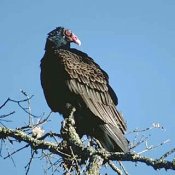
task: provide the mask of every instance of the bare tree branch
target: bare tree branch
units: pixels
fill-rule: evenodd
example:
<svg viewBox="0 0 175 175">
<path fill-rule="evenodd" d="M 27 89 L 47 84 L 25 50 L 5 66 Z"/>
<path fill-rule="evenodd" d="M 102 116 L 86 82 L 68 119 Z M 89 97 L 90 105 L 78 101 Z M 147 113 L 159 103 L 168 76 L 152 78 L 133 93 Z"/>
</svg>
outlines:
<svg viewBox="0 0 175 175">
<path fill-rule="evenodd" d="M 60 151 L 63 149 L 58 145 L 54 143 L 42 140 L 41 140 L 34 138 L 33 137 L 28 135 L 24 132 L 19 130 L 15 130 L 3 127 L 0 127 L 0 139 L 4 139 L 8 137 L 11 137 L 19 141 L 22 141 L 29 144 L 34 150 L 42 149 L 43 150 L 47 150 L 54 154 L 56 154 L 64 157 L 65 156 L 70 156 L 68 155 L 67 155 Z"/>
<path fill-rule="evenodd" d="M 94 150 L 94 148 L 88 147 L 84 147 L 84 146 L 81 141 L 76 132 L 75 129 L 70 123 L 69 119 L 68 119 L 66 124 L 63 126 L 67 126 L 63 130 L 69 131 L 69 140 L 73 149 L 74 153 L 80 156 L 82 156 L 83 154 L 85 160 L 93 155 L 92 160 L 99 159 L 99 156 L 106 161 L 112 160 L 123 161 L 128 161 L 145 163 L 147 165 L 152 166 L 155 170 L 164 168 L 165 170 L 172 169 L 170 170 L 175 170 L 175 165 L 173 162 L 162 159 L 154 159 L 146 157 L 136 153 L 126 153 L 128 154 L 120 153 L 110 153 L 104 150 L 105 149 L 101 149 L 98 151 Z M 71 156 L 61 151 L 63 150 L 62 146 L 54 143 L 42 140 L 36 139 L 19 130 L 14 130 L 2 127 L 0 127 L 0 139 L 4 139 L 8 137 L 11 137 L 19 141 L 23 141 L 27 143 L 35 150 L 41 149 L 43 150 L 47 150 L 54 154 L 56 154 L 62 157 L 71 157 Z M 99 155 L 96 158 L 95 155 Z"/>
<path fill-rule="evenodd" d="M 171 155 L 175 152 L 175 148 L 165 153 L 158 159 L 154 159 L 149 157 L 143 156 L 139 153 L 131 152 L 125 154 L 116 152 L 115 153 L 109 152 L 102 148 L 96 139 L 91 140 L 90 144 L 85 144 L 80 138 L 76 131 L 74 118 L 73 116 L 75 111 L 75 108 L 70 109 L 67 116 L 62 123 L 61 134 L 49 132 L 45 133 L 41 126 L 48 122 L 51 112 L 46 118 L 42 118 L 35 123 L 32 120 L 36 115 L 31 114 L 30 101 L 31 97 L 30 97 L 23 91 L 21 92 L 27 97 L 23 100 L 13 100 L 9 98 L 0 106 L 1 110 L 9 102 L 17 103 L 28 115 L 28 123 L 24 126 L 19 127 L 15 129 L 11 129 L 6 126 L 0 122 L 0 130 L 1 148 L 5 141 L 9 141 L 10 143 L 17 142 L 24 142 L 26 145 L 16 150 L 11 153 L 8 150 L 8 155 L 4 157 L 1 154 L 1 157 L 6 158 L 10 158 L 13 160 L 12 156 L 23 149 L 30 147 L 31 149 L 31 157 L 26 167 L 26 174 L 28 174 L 33 159 L 38 150 L 42 150 L 42 154 L 41 159 L 45 158 L 49 164 L 48 170 L 50 167 L 53 174 L 59 171 L 60 166 L 62 166 L 66 174 L 72 174 L 73 171 L 75 174 L 98 175 L 100 174 L 100 169 L 104 164 L 108 163 L 110 166 L 118 175 L 127 174 L 125 170 L 119 168 L 111 161 L 121 161 L 140 162 L 152 167 L 156 170 L 160 169 L 171 170 L 175 170 L 175 165 L 174 160 L 170 161 L 166 160 L 167 157 Z M 163 129 L 159 124 L 154 124 L 153 126 L 144 130 L 134 130 L 134 133 L 143 132 L 147 131 L 154 128 L 158 128 Z M 156 146 L 150 146 L 146 145 L 146 150 L 142 151 L 141 153 L 157 147 L 162 145 L 168 141 L 165 141 Z M 147 143 L 147 138 L 145 137 L 140 139 L 138 143 L 133 146 L 134 147 L 142 143 Z M 5 119 L 11 116 L 13 112 L 5 115 L 1 115 L 0 119 Z M 27 103 L 27 108 L 23 107 L 22 103 Z M 52 141 L 47 141 L 48 137 L 51 138 Z M 53 161 L 52 159 L 55 155 L 55 160 Z"/>
</svg>

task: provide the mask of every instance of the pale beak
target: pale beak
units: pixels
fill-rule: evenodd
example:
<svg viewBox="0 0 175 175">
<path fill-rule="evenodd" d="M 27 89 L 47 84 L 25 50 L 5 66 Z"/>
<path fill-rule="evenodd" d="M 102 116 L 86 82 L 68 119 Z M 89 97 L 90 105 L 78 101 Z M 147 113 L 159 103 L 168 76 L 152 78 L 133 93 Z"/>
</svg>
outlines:
<svg viewBox="0 0 175 175">
<path fill-rule="evenodd" d="M 79 45 L 80 46 L 81 45 L 81 41 L 79 40 L 77 36 L 72 33 L 71 39 L 72 37 L 72 42 L 73 42 Z"/>
</svg>

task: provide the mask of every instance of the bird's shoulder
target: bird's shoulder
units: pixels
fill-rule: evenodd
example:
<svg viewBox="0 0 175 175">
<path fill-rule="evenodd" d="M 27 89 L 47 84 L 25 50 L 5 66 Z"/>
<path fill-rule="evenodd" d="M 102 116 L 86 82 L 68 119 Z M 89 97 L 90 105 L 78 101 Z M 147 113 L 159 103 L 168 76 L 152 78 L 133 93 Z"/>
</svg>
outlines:
<svg viewBox="0 0 175 175">
<path fill-rule="evenodd" d="M 63 66 L 64 64 L 65 71 L 69 74 L 70 78 L 76 79 L 80 82 L 87 85 L 100 90 L 107 91 L 108 89 L 107 85 L 108 81 L 108 76 L 106 72 L 102 70 L 98 64 L 94 62 L 94 60 L 85 53 L 76 49 L 58 49 L 60 50 L 56 52 L 57 56 L 60 60 L 61 59 Z"/>
</svg>

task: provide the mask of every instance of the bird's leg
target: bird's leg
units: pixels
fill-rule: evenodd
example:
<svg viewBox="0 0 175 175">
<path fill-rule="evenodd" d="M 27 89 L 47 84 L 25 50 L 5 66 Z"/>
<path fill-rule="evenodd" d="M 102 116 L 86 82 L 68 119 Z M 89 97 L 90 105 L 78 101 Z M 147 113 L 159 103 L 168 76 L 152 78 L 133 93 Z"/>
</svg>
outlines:
<svg viewBox="0 0 175 175">
<path fill-rule="evenodd" d="M 68 105 L 68 112 L 69 110 L 68 120 L 71 124 L 73 127 L 75 125 L 74 114 L 75 110 L 76 111 L 75 107 L 71 106 L 73 105 Z"/>
<path fill-rule="evenodd" d="M 65 107 L 64 113 L 63 115 L 64 119 L 62 123 L 61 132 L 61 133 L 63 137 L 64 138 L 67 134 L 69 132 L 70 128 L 74 127 L 75 123 L 74 118 L 74 112 L 76 111 L 75 107 L 74 107 L 69 103 L 67 103 Z"/>
<path fill-rule="evenodd" d="M 69 103 L 66 104 L 64 115 L 63 113 L 64 121 L 62 123 L 62 128 L 65 128 L 66 123 L 69 124 L 71 124 L 73 127 L 75 125 L 74 116 L 74 112 L 76 111 L 75 107 L 74 107 Z"/>
<path fill-rule="evenodd" d="M 78 134 L 77 133 L 75 128 L 74 113 L 76 111 L 75 107 L 71 106 L 73 105 L 67 104 L 66 108 L 67 106 L 66 112 L 64 116 L 64 121 L 62 123 L 61 132 L 63 139 L 68 140 L 70 142 L 74 142 L 75 145 L 75 141 L 77 144 L 82 144 L 81 140 Z"/>
</svg>

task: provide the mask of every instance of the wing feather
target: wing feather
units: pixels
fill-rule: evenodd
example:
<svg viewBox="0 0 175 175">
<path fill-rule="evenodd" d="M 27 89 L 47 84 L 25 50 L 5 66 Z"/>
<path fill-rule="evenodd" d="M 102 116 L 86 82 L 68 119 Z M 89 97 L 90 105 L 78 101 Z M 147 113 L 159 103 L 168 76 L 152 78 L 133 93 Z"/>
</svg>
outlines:
<svg viewBox="0 0 175 175">
<path fill-rule="evenodd" d="M 111 87 L 109 86 L 108 81 L 108 77 L 106 73 L 102 70 L 100 68 L 97 64 L 93 62 L 93 60 L 88 57 L 84 58 L 80 55 L 78 55 L 67 50 L 61 50 L 60 48 L 59 54 L 58 52 L 60 58 L 61 57 L 63 61 L 64 66 L 69 78 L 67 79 L 66 83 L 69 89 L 73 92 L 77 94 L 82 98 L 86 105 L 92 112 L 95 116 L 101 119 L 104 123 L 112 125 L 112 126 L 120 128 L 120 129 L 123 133 L 126 129 L 126 125 L 123 118 L 117 110 L 115 105 L 116 103 L 116 99 L 117 99 L 116 95 L 113 97 L 111 97 L 110 91 L 115 94 Z M 89 61 L 87 63 L 87 60 L 91 60 Z"/>
</svg>

